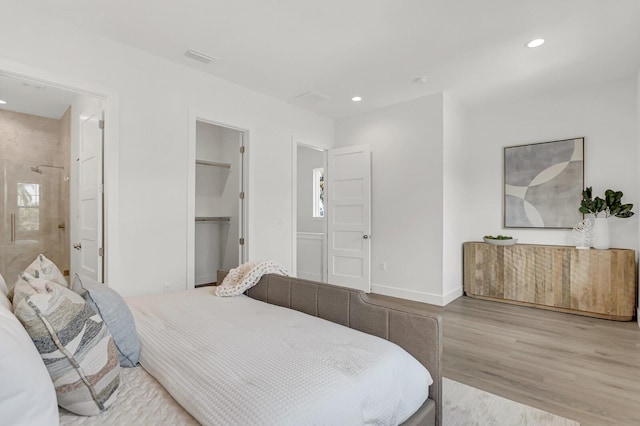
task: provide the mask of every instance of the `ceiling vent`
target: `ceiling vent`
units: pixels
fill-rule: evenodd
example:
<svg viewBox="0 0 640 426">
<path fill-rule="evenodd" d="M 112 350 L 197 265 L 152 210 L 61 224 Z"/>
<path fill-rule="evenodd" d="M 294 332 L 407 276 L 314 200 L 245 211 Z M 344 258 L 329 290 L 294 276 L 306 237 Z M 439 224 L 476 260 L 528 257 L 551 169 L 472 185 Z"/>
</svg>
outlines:
<svg viewBox="0 0 640 426">
<path fill-rule="evenodd" d="M 213 61 L 217 60 L 217 58 L 192 49 L 189 50 L 184 53 L 186 57 L 193 59 L 206 64 L 210 63 Z"/>
<path fill-rule="evenodd" d="M 27 87 L 41 92 L 45 91 L 47 87 L 46 86 L 32 83 L 22 82 L 23 87 Z"/>
<path fill-rule="evenodd" d="M 306 103 L 313 104 L 328 100 L 330 98 L 329 97 L 314 91 L 310 91 L 299 95 L 294 98 L 297 100 L 302 101 Z"/>
</svg>

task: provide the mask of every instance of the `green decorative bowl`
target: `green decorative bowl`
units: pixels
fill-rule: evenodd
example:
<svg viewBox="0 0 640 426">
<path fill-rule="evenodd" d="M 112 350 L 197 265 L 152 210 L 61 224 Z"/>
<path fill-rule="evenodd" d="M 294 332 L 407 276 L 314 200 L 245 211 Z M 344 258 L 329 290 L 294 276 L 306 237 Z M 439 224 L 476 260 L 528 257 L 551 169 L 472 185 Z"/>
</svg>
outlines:
<svg viewBox="0 0 640 426">
<path fill-rule="evenodd" d="M 517 242 L 517 238 L 505 239 L 501 240 L 495 239 L 491 239 L 484 237 L 483 238 L 484 242 L 488 243 L 489 244 L 501 246 L 508 246 L 515 245 Z"/>
</svg>

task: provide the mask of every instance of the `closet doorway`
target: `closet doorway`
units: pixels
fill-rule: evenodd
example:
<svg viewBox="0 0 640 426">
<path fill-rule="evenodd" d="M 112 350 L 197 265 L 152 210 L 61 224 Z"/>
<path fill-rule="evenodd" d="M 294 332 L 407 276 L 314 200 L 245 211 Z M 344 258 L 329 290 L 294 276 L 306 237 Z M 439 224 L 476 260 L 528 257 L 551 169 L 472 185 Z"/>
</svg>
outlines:
<svg viewBox="0 0 640 426">
<path fill-rule="evenodd" d="M 193 248 L 193 264 L 188 266 L 192 273 L 193 280 L 189 277 L 189 288 L 217 284 L 217 270 L 229 270 L 236 267 L 246 260 L 245 222 L 245 154 L 246 132 L 241 130 L 200 119 L 195 119 L 195 154 L 193 160 L 194 169 L 193 194 L 193 228 L 191 244 Z"/>
</svg>

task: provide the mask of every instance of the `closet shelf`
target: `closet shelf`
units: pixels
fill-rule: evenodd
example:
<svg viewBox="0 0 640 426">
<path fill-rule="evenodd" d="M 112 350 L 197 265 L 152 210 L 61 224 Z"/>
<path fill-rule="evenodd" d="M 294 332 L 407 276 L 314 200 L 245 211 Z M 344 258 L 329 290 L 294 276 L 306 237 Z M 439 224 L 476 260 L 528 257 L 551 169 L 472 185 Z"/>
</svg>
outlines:
<svg viewBox="0 0 640 426">
<path fill-rule="evenodd" d="M 230 217 L 221 217 L 217 216 L 215 217 L 195 217 L 195 221 L 198 222 L 230 222 Z"/>
<path fill-rule="evenodd" d="M 196 164 L 226 168 L 231 168 L 231 164 L 230 163 L 226 163 L 211 161 L 199 159 L 196 159 Z"/>
</svg>

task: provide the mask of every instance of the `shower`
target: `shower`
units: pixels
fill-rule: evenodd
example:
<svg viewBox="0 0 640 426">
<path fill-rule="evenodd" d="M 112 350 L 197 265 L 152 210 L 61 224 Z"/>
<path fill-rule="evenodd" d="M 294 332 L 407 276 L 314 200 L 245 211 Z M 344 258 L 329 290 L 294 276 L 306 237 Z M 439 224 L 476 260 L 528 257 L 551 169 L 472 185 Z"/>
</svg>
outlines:
<svg viewBox="0 0 640 426">
<path fill-rule="evenodd" d="M 47 165 L 37 165 L 31 167 L 31 171 L 35 172 L 36 173 L 43 174 L 43 170 L 40 169 L 43 167 L 50 168 L 63 169 L 65 168 L 61 166 Z"/>
</svg>

